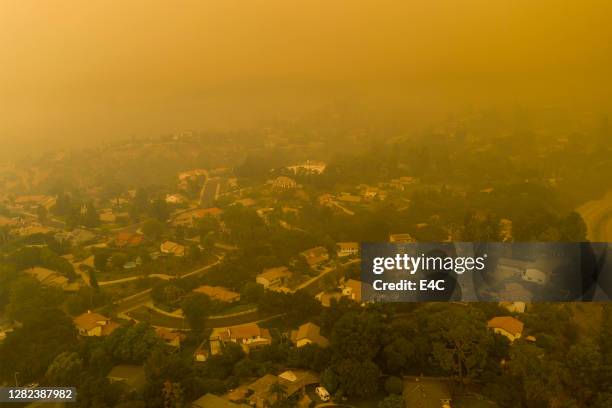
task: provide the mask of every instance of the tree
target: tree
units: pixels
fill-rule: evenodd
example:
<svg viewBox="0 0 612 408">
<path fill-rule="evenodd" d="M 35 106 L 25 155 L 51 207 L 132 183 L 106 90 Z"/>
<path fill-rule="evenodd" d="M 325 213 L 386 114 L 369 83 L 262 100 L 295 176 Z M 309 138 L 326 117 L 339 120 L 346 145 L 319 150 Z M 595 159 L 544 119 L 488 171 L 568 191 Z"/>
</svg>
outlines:
<svg viewBox="0 0 612 408">
<path fill-rule="evenodd" d="M 165 224 L 159 220 L 154 218 L 150 218 L 144 222 L 142 226 L 142 230 L 145 236 L 150 239 L 155 240 L 159 240 L 163 233 L 165 228 Z"/>
<path fill-rule="evenodd" d="M 516 376 L 520 381 L 522 385 L 524 399 L 532 404 L 540 404 L 542 407 L 552 396 L 556 395 L 559 388 L 559 374 L 555 367 L 554 363 L 547 358 L 543 350 L 534 345 L 528 344 L 516 344 L 511 348 L 510 353 L 509 371 L 511 375 Z"/>
<path fill-rule="evenodd" d="M 86 210 L 82 222 L 85 226 L 90 228 L 98 226 L 100 223 L 99 215 L 92 201 L 86 204 Z"/>
<path fill-rule="evenodd" d="M 77 333 L 71 319 L 58 309 L 46 307 L 38 307 L 34 313 L 25 315 L 20 321 L 24 325 L 8 335 L 0 345 L 0 379 L 7 381 L 13 381 L 14 372 L 20 372 L 20 382 L 26 383 L 42 377 L 51 363 L 59 354 L 76 346 L 77 340 Z"/>
<path fill-rule="evenodd" d="M 117 252 L 112 255 L 111 262 L 114 268 L 119 269 L 123 267 L 128 260 L 128 256 L 124 253 L 120 252 Z"/>
<path fill-rule="evenodd" d="M 198 293 L 192 293 L 186 297 L 181 304 L 181 306 L 192 330 L 196 332 L 201 332 L 204 328 L 205 320 L 209 313 L 211 305 L 210 299 L 206 295 Z"/>
<path fill-rule="evenodd" d="M 37 320 L 41 310 L 49 309 L 59 307 L 64 297 L 61 288 L 45 287 L 41 285 L 35 280 L 29 277 L 21 277 L 13 282 L 10 287 L 9 302 L 6 309 L 10 317 L 15 320 L 22 322 L 30 320 Z"/>
<path fill-rule="evenodd" d="M 147 359 L 150 354 L 158 348 L 162 347 L 162 342 L 150 325 L 142 322 L 131 326 L 123 326 L 114 331 L 104 342 L 107 352 L 113 357 L 115 361 L 131 364 L 141 364 Z"/>
<path fill-rule="evenodd" d="M 164 401 L 164 408 L 176 408 L 183 407 L 183 391 L 181 385 L 177 382 L 165 381 L 163 386 L 162 393 Z"/>
<path fill-rule="evenodd" d="M 37 208 L 37 214 L 38 222 L 43 225 L 48 221 L 48 211 L 46 207 L 39 205 Z"/>
<path fill-rule="evenodd" d="M 282 406 L 283 403 L 287 397 L 287 387 L 279 382 L 274 382 L 276 383 L 271 384 L 268 390 L 268 394 L 273 397 L 274 397 L 274 401 L 273 406 L 278 407 Z"/>
<path fill-rule="evenodd" d="M 492 339 L 484 323 L 481 314 L 476 310 L 470 307 L 462 307 L 455 305 L 450 305 L 439 311 L 431 313 L 428 321 L 433 348 L 433 358 L 444 370 L 457 376 L 460 386 L 464 385 L 465 379 L 477 377 L 479 373 L 486 365 L 488 354 L 488 345 Z"/>
<path fill-rule="evenodd" d="M 371 313 L 350 313 L 341 317 L 334 326 L 331 337 L 331 346 L 335 357 L 340 358 L 353 358 L 359 360 L 371 360 L 377 354 L 380 347 L 379 337 L 383 330 L 381 319 L 377 314 Z"/>
<path fill-rule="evenodd" d="M 575 211 L 571 211 L 565 218 L 561 220 L 559 230 L 560 228 L 561 239 L 559 240 L 566 242 L 583 242 L 587 240 L 587 227 L 583 219 L 579 213 Z"/>
<path fill-rule="evenodd" d="M 103 250 L 97 250 L 94 254 L 94 267 L 98 270 L 103 271 L 107 269 L 109 259 L 111 258 L 111 254 L 109 251 Z"/>
<path fill-rule="evenodd" d="M 49 366 L 45 375 L 48 381 L 55 386 L 74 386 L 78 384 L 83 370 L 83 361 L 77 353 L 67 351 L 58 355 Z"/>
<path fill-rule="evenodd" d="M 153 217 L 162 222 L 165 222 L 168 218 L 170 214 L 170 211 L 167 204 L 165 200 L 161 199 L 156 199 L 151 202 L 149 208 L 149 214 Z"/>
<path fill-rule="evenodd" d="M 90 268 L 88 271 L 89 282 L 91 287 L 97 290 L 99 289 L 99 287 L 96 275 L 95 270 Z"/>
<path fill-rule="evenodd" d="M 385 390 L 390 394 L 401 394 L 403 390 L 403 382 L 401 378 L 399 377 L 394 376 L 390 376 L 386 379 L 385 384 Z"/>
<path fill-rule="evenodd" d="M 589 339 L 585 339 L 572 346 L 567 354 L 566 364 L 570 377 L 567 382 L 568 387 L 572 390 L 572 394 L 580 400 L 586 402 L 592 400 L 598 388 L 602 365 L 602 357 L 598 345 Z"/>
<path fill-rule="evenodd" d="M 353 397 L 367 397 L 375 394 L 378 389 L 378 379 L 380 376 L 380 370 L 372 361 L 366 360 L 346 358 L 338 361 L 330 367 L 333 374 L 329 373 L 323 377 L 326 388 L 329 384 L 330 390 L 335 389 L 345 395 Z M 330 383 L 325 382 L 330 380 Z"/>
</svg>

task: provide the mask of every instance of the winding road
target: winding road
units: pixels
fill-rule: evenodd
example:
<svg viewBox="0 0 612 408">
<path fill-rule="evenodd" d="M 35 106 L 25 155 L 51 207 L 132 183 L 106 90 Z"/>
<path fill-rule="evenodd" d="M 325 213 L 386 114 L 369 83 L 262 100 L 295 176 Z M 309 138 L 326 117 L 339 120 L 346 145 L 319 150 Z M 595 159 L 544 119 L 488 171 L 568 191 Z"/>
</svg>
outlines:
<svg viewBox="0 0 612 408">
<path fill-rule="evenodd" d="M 612 241 L 612 191 L 606 194 L 603 198 L 587 202 L 579 207 L 577 210 L 581 215 L 585 222 L 588 230 L 587 237 L 591 242 L 608 242 Z"/>
</svg>

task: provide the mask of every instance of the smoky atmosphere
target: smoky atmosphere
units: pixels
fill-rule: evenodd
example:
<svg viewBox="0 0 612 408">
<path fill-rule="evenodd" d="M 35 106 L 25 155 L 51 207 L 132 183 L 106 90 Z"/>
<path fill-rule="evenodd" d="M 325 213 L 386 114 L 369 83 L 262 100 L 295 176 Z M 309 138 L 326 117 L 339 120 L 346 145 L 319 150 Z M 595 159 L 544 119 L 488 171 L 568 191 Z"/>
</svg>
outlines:
<svg viewBox="0 0 612 408">
<path fill-rule="evenodd" d="M 185 0 L 172 2 L 157 0 L 0 0 L 0 407 L 165 408 L 612 408 L 612 93 L 612 2 L 601 0 L 403 0 Z"/>
</svg>

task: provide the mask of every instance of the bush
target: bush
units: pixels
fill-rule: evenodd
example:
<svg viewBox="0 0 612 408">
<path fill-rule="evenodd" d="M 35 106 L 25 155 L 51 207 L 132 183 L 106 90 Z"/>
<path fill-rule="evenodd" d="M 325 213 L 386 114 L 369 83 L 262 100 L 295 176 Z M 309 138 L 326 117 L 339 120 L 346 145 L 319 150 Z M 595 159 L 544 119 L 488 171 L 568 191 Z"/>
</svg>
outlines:
<svg viewBox="0 0 612 408">
<path fill-rule="evenodd" d="M 390 394 L 402 394 L 403 388 L 403 383 L 401 378 L 394 376 L 389 376 L 385 382 L 385 390 Z"/>
</svg>

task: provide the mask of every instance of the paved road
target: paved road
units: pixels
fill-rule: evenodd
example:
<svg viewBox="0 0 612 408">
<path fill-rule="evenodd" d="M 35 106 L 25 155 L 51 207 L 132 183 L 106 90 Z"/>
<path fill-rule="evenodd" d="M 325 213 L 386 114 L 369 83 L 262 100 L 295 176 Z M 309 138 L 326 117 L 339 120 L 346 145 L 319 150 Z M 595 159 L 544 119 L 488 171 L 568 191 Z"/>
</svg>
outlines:
<svg viewBox="0 0 612 408">
<path fill-rule="evenodd" d="M 154 326 L 165 327 L 175 329 L 188 330 L 188 324 L 184 318 L 160 313 L 145 306 L 140 307 L 130 311 L 126 315 L 138 321 L 144 321 L 149 323 Z M 206 319 L 205 324 L 205 328 L 216 328 L 233 326 L 264 321 L 276 318 L 282 316 L 282 314 L 270 316 L 263 315 L 258 310 L 253 312 L 225 317 L 219 317 Z"/>
<path fill-rule="evenodd" d="M 612 192 L 608 192 L 603 198 L 596 200 L 592 200 L 580 206 L 577 210 L 583 218 L 587 226 L 588 232 L 587 236 L 590 241 L 595 242 L 608 242 L 612 241 Z"/>
<path fill-rule="evenodd" d="M 116 301 L 114 303 L 117 307 L 117 314 L 125 314 L 130 311 L 143 307 L 148 303 L 153 302 L 150 296 L 151 288 L 150 288 L 143 291 Z M 220 263 L 223 259 L 225 255 L 217 256 L 217 261 L 197 269 L 187 274 L 183 275 L 176 279 L 181 279 L 190 276 L 201 273 Z M 136 279 L 142 278 L 141 276 L 137 276 Z"/>
<path fill-rule="evenodd" d="M 137 275 L 119 279 L 108 281 L 102 281 L 98 282 L 98 286 L 105 286 L 124 283 L 140 279 L 146 277 L 154 278 L 158 278 L 163 280 L 167 280 L 180 279 L 195 275 L 207 270 L 212 267 L 218 265 L 224 257 L 223 255 L 219 256 L 215 255 L 218 259 L 212 263 L 199 268 L 180 276 L 176 276 L 164 274 Z"/>
</svg>

